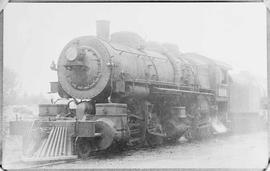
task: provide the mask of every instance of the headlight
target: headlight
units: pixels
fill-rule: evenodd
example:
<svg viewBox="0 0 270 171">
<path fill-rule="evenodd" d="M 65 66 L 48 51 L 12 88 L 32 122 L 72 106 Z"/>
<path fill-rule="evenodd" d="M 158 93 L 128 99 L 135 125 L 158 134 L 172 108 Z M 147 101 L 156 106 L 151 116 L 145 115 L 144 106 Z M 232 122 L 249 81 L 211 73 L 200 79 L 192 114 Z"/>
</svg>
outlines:
<svg viewBox="0 0 270 171">
<path fill-rule="evenodd" d="M 67 60 L 72 61 L 76 59 L 77 55 L 77 49 L 75 47 L 72 47 L 68 48 L 66 52 L 66 56 Z"/>
</svg>

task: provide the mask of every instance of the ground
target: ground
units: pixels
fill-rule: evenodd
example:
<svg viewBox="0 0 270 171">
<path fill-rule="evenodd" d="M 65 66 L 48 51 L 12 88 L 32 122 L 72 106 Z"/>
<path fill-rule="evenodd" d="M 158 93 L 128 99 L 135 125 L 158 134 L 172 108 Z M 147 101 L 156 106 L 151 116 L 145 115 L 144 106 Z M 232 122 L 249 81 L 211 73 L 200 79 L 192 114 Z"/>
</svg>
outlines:
<svg viewBox="0 0 270 171">
<path fill-rule="evenodd" d="M 131 149 L 118 153 L 94 156 L 86 160 L 77 160 L 70 162 L 59 162 L 52 165 L 48 164 L 38 166 L 34 164 L 26 164 L 19 161 L 20 148 L 20 138 L 10 137 L 7 139 L 4 153 L 4 167 L 8 169 L 15 168 L 29 168 L 33 167 L 54 169 L 67 168 L 71 169 L 82 168 L 163 168 L 266 168 L 268 158 L 267 137 L 267 131 L 254 131 L 249 133 L 241 133 L 214 137 L 210 139 L 199 141 L 190 142 L 182 141 L 181 140 L 175 144 L 152 148 Z"/>
</svg>

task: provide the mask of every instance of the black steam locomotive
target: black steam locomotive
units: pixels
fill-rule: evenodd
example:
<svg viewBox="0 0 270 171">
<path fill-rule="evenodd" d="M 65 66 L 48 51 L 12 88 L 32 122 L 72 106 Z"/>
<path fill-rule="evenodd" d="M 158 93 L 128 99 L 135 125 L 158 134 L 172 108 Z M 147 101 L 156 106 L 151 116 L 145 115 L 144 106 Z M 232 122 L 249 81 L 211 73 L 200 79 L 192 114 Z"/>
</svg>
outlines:
<svg viewBox="0 0 270 171">
<path fill-rule="evenodd" d="M 114 145 L 121 146 L 126 145 L 131 146 L 142 145 L 155 146 L 167 142 L 177 141 L 181 136 L 189 140 L 209 136 L 215 133 L 222 133 L 227 131 L 226 125 L 228 120 L 229 82 L 228 71 L 230 67 L 224 64 L 194 53 L 181 53 L 175 45 L 169 44 L 160 44 L 153 42 L 147 42 L 135 33 L 127 32 L 119 32 L 109 35 L 109 21 L 99 20 L 97 24 L 97 36 L 84 36 L 73 39 L 65 46 L 56 64 L 52 64 L 51 69 L 57 71 L 58 82 L 51 82 L 51 93 L 58 93 L 60 97 L 69 100 L 67 104 L 60 104 L 56 102 L 49 104 L 40 104 L 39 109 L 39 119 L 33 122 L 30 128 L 24 136 L 24 160 L 30 161 L 37 160 L 50 160 L 70 158 L 78 156 L 84 158 L 88 156 L 93 152 L 107 149 Z M 71 107 L 73 103 L 77 107 Z"/>
</svg>

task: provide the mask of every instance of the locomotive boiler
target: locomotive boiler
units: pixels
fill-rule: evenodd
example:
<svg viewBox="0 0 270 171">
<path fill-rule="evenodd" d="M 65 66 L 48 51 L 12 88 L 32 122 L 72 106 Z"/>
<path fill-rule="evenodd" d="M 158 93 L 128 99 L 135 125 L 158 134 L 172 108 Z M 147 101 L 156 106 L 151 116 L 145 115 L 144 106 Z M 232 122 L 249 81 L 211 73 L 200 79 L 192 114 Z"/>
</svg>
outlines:
<svg viewBox="0 0 270 171">
<path fill-rule="evenodd" d="M 51 82 L 51 93 L 58 93 L 61 98 L 68 99 L 68 103 L 59 105 L 56 101 L 51 104 L 40 104 L 39 109 L 39 119 L 33 122 L 30 128 L 24 136 L 24 159 L 28 161 L 37 160 L 47 160 L 64 159 L 77 156 L 85 158 L 94 152 L 115 147 L 132 146 L 155 146 L 163 143 L 176 141 L 181 137 L 191 140 L 209 136 L 214 133 L 221 133 L 226 132 L 227 114 L 229 95 L 228 89 L 229 85 L 228 74 L 229 66 L 194 53 L 181 53 L 177 46 L 172 44 L 161 44 L 154 42 L 147 42 L 138 35 L 130 32 L 119 32 L 110 34 L 108 21 L 100 20 L 97 24 L 97 36 L 84 36 L 73 39 L 66 45 L 59 56 L 57 64 L 52 64 L 51 69 L 56 71 L 58 76 L 58 82 Z M 71 107 L 72 102 L 76 107 Z"/>
</svg>

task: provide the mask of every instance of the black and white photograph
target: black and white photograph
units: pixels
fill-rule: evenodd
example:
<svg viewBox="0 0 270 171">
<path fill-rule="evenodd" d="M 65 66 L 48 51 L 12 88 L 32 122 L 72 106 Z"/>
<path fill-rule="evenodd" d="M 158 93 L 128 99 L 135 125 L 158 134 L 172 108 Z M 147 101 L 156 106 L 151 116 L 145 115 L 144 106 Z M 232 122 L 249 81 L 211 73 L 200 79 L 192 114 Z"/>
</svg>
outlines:
<svg viewBox="0 0 270 171">
<path fill-rule="evenodd" d="M 267 168 L 269 158 L 268 125 L 269 102 L 267 84 L 267 28 L 267 8 L 264 2 L 236 2 L 175 2 L 151 3 L 133 2 L 57 3 L 19 3 L 7 3 L 3 10 L 3 72 L 2 127 L 2 168 L 7 170 L 18 169 L 73 169 L 177 169 L 181 168 L 196 169 L 255 169 L 262 170 Z"/>
</svg>

